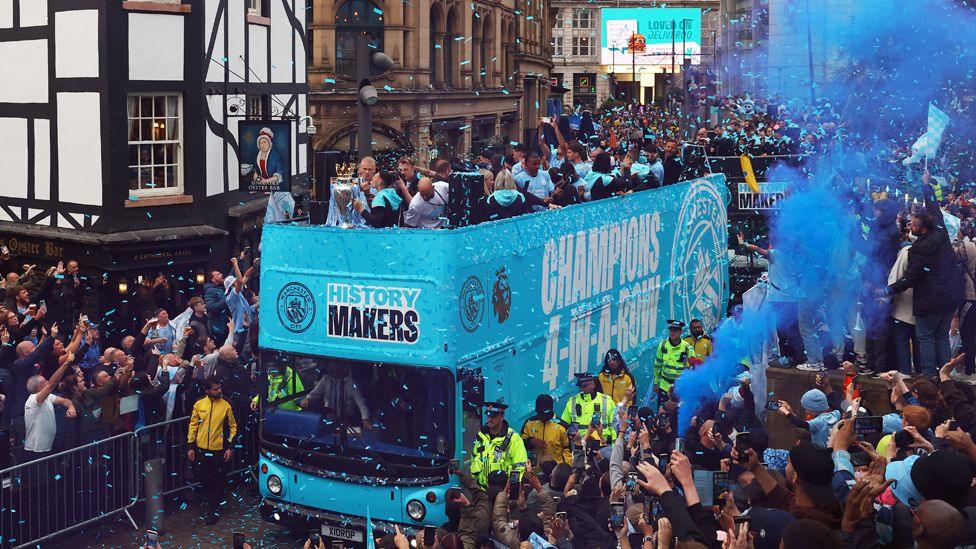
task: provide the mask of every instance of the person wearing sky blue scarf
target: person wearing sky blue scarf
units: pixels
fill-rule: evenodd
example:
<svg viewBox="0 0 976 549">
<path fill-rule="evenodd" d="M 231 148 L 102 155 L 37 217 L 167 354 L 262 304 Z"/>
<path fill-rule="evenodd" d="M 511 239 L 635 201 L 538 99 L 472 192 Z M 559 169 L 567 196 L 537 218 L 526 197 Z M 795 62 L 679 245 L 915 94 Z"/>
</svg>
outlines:
<svg viewBox="0 0 976 549">
<path fill-rule="evenodd" d="M 491 221 L 510 218 L 529 212 L 526 197 L 517 190 L 514 178 L 509 170 L 503 170 L 496 176 L 494 190 L 487 200 L 486 211 L 486 220 Z"/>
<path fill-rule="evenodd" d="M 402 199 L 396 190 L 397 179 L 395 174 L 384 172 L 374 177 L 372 183 L 374 197 L 368 210 L 361 201 L 354 202 L 354 207 L 360 212 L 367 224 L 374 228 L 385 228 L 399 226 L 399 215 Z"/>
</svg>

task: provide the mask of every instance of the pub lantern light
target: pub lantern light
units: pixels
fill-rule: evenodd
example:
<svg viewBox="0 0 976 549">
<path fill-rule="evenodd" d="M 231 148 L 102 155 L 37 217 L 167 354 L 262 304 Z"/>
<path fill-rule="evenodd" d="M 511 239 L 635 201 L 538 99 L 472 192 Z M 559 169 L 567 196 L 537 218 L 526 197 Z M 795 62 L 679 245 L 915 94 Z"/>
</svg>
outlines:
<svg viewBox="0 0 976 549">
<path fill-rule="evenodd" d="M 118 283 L 118 290 L 120 294 L 124 295 L 128 293 L 128 283 L 126 279 L 125 278 L 121 278 Z"/>
<path fill-rule="evenodd" d="M 203 285 L 205 281 L 205 276 L 203 272 L 199 271 L 198 273 L 197 271 L 195 278 L 196 284 L 201 285 Z"/>
</svg>

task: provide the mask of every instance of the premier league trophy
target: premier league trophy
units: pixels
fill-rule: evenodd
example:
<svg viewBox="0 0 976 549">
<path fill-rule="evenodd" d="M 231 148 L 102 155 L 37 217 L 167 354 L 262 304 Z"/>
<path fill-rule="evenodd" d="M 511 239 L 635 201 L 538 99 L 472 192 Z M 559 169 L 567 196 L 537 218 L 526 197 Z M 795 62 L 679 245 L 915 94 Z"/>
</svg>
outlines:
<svg viewBox="0 0 976 549">
<path fill-rule="evenodd" d="M 336 176 L 333 180 L 329 190 L 331 194 L 326 225 L 344 228 L 350 228 L 365 225 L 364 220 L 358 211 L 351 206 L 356 199 L 365 203 L 365 198 L 359 186 L 355 181 L 355 163 L 350 163 L 336 165 Z"/>
</svg>

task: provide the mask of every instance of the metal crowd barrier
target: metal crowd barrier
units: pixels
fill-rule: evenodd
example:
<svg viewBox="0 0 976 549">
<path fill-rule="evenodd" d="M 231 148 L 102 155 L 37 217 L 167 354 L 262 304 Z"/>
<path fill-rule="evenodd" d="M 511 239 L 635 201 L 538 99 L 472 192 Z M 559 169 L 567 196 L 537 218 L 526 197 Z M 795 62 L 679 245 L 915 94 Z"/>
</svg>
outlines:
<svg viewBox="0 0 976 549">
<path fill-rule="evenodd" d="M 24 546 L 47 540 L 62 533 L 120 513 L 124 513 L 134 528 L 138 527 L 127 509 L 138 499 L 139 483 L 138 461 L 132 443 L 132 433 L 125 433 L 43 458 L 14 466 L 0 472 L 0 547 Z"/>
<path fill-rule="evenodd" d="M 24 547 L 34 545 L 108 517 L 123 514 L 134 528 L 139 529 L 130 511 L 137 502 L 145 500 L 142 467 L 146 461 L 161 458 L 165 460 L 162 496 L 168 496 L 196 486 L 199 481 L 193 477 L 193 468 L 187 456 L 187 433 L 189 416 L 147 426 L 0 471 L 0 547 Z M 240 474 L 256 466 L 258 453 L 258 420 L 256 414 L 249 414 L 249 421 L 239 428 L 233 461 L 228 466 L 228 475 Z"/>
</svg>

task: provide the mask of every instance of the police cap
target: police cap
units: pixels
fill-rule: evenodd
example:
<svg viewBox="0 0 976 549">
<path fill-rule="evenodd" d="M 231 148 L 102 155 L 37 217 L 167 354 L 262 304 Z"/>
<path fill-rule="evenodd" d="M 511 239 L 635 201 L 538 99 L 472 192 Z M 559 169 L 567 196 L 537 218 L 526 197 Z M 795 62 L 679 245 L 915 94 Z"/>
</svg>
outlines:
<svg viewBox="0 0 976 549">
<path fill-rule="evenodd" d="M 670 330 L 674 329 L 679 330 L 683 330 L 685 326 L 685 323 L 681 321 L 672 319 L 667 321 L 669 329 Z"/>
<path fill-rule="evenodd" d="M 591 381 L 595 382 L 598 378 L 594 375 L 589 373 L 578 373 L 574 374 L 576 378 L 577 385 L 580 385 L 586 382 Z"/>
<path fill-rule="evenodd" d="M 508 408 L 508 405 L 500 402 L 486 402 L 484 403 L 486 414 L 490 416 L 493 415 L 504 414 L 506 409 Z"/>
</svg>

